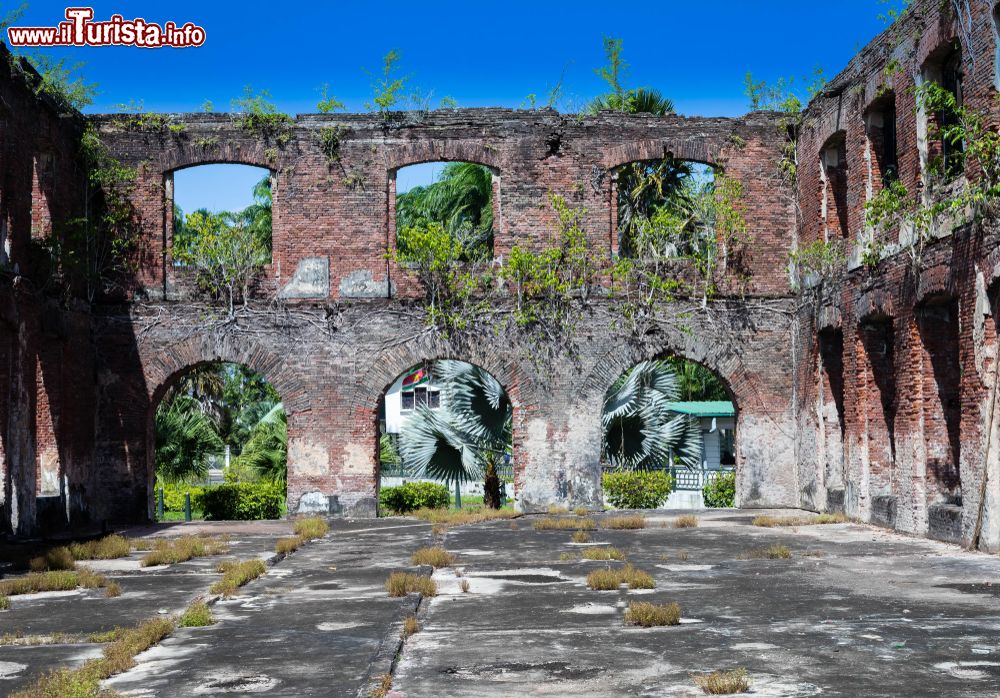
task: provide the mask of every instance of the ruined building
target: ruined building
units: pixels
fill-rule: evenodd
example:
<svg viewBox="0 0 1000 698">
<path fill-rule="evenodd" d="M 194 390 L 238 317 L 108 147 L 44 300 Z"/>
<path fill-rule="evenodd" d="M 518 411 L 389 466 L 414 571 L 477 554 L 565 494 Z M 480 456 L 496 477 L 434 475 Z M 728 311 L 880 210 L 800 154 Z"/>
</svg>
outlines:
<svg viewBox="0 0 1000 698">
<path fill-rule="evenodd" d="M 995 220 L 958 209 L 922 233 L 906 225 L 865 226 L 865 204 L 897 181 L 927 201 L 974 186 L 983 171 L 938 132 L 948 115 L 921 107 L 918 87 L 932 80 L 993 124 L 998 116 L 998 15 L 993 3 L 918 2 L 864 50 L 797 116 L 759 111 L 738 119 L 608 114 L 579 118 L 546 110 L 460 109 L 389 115 L 301 115 L 278 137 L 222 114 L 81 116 L 34 94 L 30 69 L 5 54 L 0 88 L 0 531 L 23 535 L 65 527 L 143 520 L 152 514 L 152 422 L 157 403 L 174 380 L 192 365 L 217 360 L 241 363 L 262 373 L 282 395 L 289 422 L 288 512 L 375 515 L 378 401 L 404 370 L 424 360 L 451 356 L 484 367 L 500 380 L 514 404 L 515 489 L 522 509 L 600 503 L 601 400 L 616 376 L 642 359 L 672 355 L 699 361 L 723 378 L 737 408 L 737 505 L 835 511 L 910 533 L 1000 550 L 1000 451 L 996 306 L 1000 293 L 1000 240 Z M 444 338 L 425 329 L 413 271 L 388 260 L 395 243 L 395 177 L 400 167 L 430 161 L 469 161 L 493 172 L 495 258 L 500 265 L 515 245 L 534 250 L 554 237 L 557 223 L 546 196 L 554 192 L 581 210 L 589 247 L 609 262 L 617 254 L 616 179 L 622 165 L 666 157 L 715 165 L 743 187 L 739 204 L 751 241 L 719 266 L 714 297 L 679 298 L 662 308 L 662 320 L 638 335 L 614 321 L 616 298 L 595 293 L 565 343 L 542 368 L 535 350 L 489 336 Z M 239 163 L 269 168 L 273 178 L 273 256 L 248 308 L 229 320 L 201 298 L 188 270 L 171 262 L 173 176 L 179 169 L 206 163 Z M 50 265 L 54 246 L 79 246 L 85 221 L 110 206 L 127 213 L 128 263 L 113 286 Z M 90 175 L 95 157 L 136 171 L 115 202 Z M 836 241 L 845 252 L 825 269 L 801 265 L 803 250 L 833 249 Z M 955 168 L 947 186 L 927 187 L 933 162 Z M 98 244 L 88 260 L 114 252 Z"/>
</svg>

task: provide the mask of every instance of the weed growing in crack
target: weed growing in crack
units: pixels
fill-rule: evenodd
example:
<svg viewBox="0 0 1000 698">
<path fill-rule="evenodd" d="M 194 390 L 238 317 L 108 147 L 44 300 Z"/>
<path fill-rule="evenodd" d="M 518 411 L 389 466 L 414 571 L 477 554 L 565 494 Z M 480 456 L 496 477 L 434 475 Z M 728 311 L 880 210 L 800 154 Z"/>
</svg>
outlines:
<svg viewBox="0 0 1000 698">
<path fill-rule="evenodd" d="M 436 569 L 450 566 L 455 562 L 455 557 L 440 546 L 427 547 L 416 550 L 412 555 L 411 560 L 414 565 L 429 565 Z"/>
<path fill-rule="evenodd" d="M 208 605 L 203 600 L 199 599 L 192 603 L 184 612 L 181 616 L 179 623 L 179 627 L 205 627 L 214 624 L 215 620 Z"/>
<path fill-rule="evenodd" d="M 749 674 L 743 667 L 727 671 L 718 671 L 694 676 L 694 682 L 705 694 L 716 695 L 728 695 L 748 692 L 750 687 Z"/>
<path fill-rule="evenodd" d="M 699 519 L 693 515 L 685 515 L 674 520 L 673 527 L 677 529 L 690 528 L 696 528 L 699 524 Z"/>
<path fill-rule="evenodd" d="M 655 627 L 679 625 L 681 617 L 681 607 L 676 603 L 661 605 L 646 602 L 640 602 L 632 601 L 625 613 L 624 620 L 626 625 L 645 627 Z"/>
<path fill-rule="evenodd" d="M 437 585 L 431 578 L 423 575 L 403 572 L 393 572 L 386 581 L 385 588 L 391 597 L 403 597 L 410 593 L 419 593 L 429 598 L 437 595 Z"/>
</svg>

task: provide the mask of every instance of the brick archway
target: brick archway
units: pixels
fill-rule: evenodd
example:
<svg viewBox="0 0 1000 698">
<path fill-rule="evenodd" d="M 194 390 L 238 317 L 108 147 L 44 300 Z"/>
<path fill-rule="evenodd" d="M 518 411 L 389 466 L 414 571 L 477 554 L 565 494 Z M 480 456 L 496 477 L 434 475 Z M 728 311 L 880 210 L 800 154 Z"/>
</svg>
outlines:
<svg viewBox="0 0 1000 698">
<path fill-rule="evenodd" d="M 378 482 L 378 414 L 380 403 L 386 392 L 400 376 L 409 369 L 422 363 L 438 360 L 455 360 L 476 366 L 491 374 L 500 384 L 511 403 L 513 414 L 512 442 L 513 460 L 517 471 L 524 440 L 522 424 L 524 414 L 532 409 L 530 405 L 526 407 L 525 399 L 532 400 L 530 386 L 526 391 L 519 366 L 511 358 L 484 345 L 455 347 L 429 334 L 419 341 L 396 346 L 372 358 L 369 371 L 357 380 L 350 402 L 352 421 L 361 430 L 354 439 L 364 441 L 366 430 L 370 447 L 370 463 L 366 470 L 368 477 L 367 489 L 377 496 Z"/>
<path fill-rule="evenodd" d="M 155 414 L 165 394 L 182 376 L 197 367 L 213 363 L 225 363 L 242 365 L 261 375 L 279 394 L 288 418 L 288 445 L 287 478 L 290 488 L 299 464 L 294 459 L 295 449 L 293 445 L 306 430 L 302 423 L 312 410 L 311 399 L 305 385 L 283 357 L 269 351 L 254 341 L 230 335 L 208 336 L 190 337 L 169 347 L 145 347 L 154 356 L 142 356 L 149 399 L 145 427 L 147 509 L 151 516 L 153 503 L 153 483 L 155 479 Z"/>
</svg>

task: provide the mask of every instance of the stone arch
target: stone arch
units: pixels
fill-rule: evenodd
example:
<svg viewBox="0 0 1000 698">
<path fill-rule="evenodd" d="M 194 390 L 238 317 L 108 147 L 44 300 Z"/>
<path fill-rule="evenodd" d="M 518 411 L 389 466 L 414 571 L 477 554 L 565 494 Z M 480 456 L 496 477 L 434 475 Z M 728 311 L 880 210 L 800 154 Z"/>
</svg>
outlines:
<svg viewBox="0 0 1000 698">
<path fill-rule="evenodd" d="M 288 419 L 288 433 L 289 443 L 287 467 L 290 492 L 295 469 L 293 440 L 304 431 L 300 423 L 305 415 L 312 411 L 311 399 L 305 384 L 283 357 L 269 351 L 255 341 L 246 337 L 233 335 L 210 336 L 206 334 L 174 343 L 167 347 L 148 345 L 140 348 L 149 398 L 145 423 L 147 506 L 152 513 L 153 482 L 155 475 L 154 422 L 156 410 L 167 391 L 183 375 L 196 367 L 211 363 L 229 363 L 243 365 L 261 375 L 280 394 Z"/>
<path fill-rule="evenodd" d="M 389 149 L 386 158 L 386 168 L 392 178 L 400 168 L 430 162 L 469 162 L 487 167 L 496 175 L 501 173 L 503 166 L 498 149 L 488 147 L 488 143 L 477 141 L 428 140 L 410 143 Z"/>
<path fill-rule="evenodd" d="M 264 144 L 227 140 L 213 147 L 202 147 L 189 144 L 168 148 L 161 152 L 156 162 L 156 169 L 165 174 L 178 170 L 202 165 L 223 164 L 248 165 L 275 171 L 275 163 L 266 156 Z"/>
<path fill-rule="evenodd" d="M 653 140 L 634 141 L 605 149 L 602 155 L 602 165 L 606 170 L 611 171 L 633 162 L 660 160 L 672 157 L 677 160 L 695 162 L 721 169 L 723 144 L 722 140 L 709 137 L 704 139 L 675 141 Z"/>
<path fill-rule="evenodd" d="M 513 414 L 512 446 L 515 466 L 515 479 L 525 438 L 523 424 L 526 415 L 534 409 L 535 401 L 531 387 L 524 382 L 519 365 L 507 354 L 489 350 L 488 346 L 467 344 L 456 346 L 429 334 L 418 341 L 399 345 L 386 350 L 373 357 L 366 372 L 358 378 L 350 401 L 350 411 L 358 424 L 370 425 L 371 441 L 371 491 L 376 495 L 378 486 L 377 455 L 378 446 L 377 427 L 379 402 L 398 377 L 408 369 L 425 362 L 448 359 L 469 363 L 489 372 L 501 385 L 511 402 Z"/>
<path fill-rule="evenodd" d="M 583 392 L 589 404 L 597 405 L 602 410 L 605 396 L 612 385 L 623 373 L 642 361 L 674 357 L 694 362 L 713 372 L 725 388 L 735 408 L 735 415 L 737 491 L 736 507 L 758 498 L 754 474 L 750 472 L 748 457 L 762 449 L 749 447 L 751 435 L 761 428 L 760 422 L 773 422 L 768 407 L 764 403 L 751 370 L 747 368 L 734 352 L 714 352 L 704 348 L 708 343 L 687 343 L 681 340 L 659 344 L 637 345 L 620 345 L 602 355 L 594 365 L 583 384 Z M 747 419 L 753 420 L 753 425 L 748 425 Z"/>
</svg>

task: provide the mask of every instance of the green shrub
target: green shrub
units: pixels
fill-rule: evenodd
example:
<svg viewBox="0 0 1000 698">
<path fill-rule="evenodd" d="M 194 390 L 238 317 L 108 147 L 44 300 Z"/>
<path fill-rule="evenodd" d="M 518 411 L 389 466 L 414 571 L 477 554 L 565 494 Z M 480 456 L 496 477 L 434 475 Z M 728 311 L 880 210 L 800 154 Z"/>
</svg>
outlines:
<svg viewBox="0 0 1000 698">
<path fill-rule="evenodd" d="M 602 480 L 603 487 L 607 500 L 613 507 L 621 509 L 655 509 L 666 501 L 673 489 L 673 477 L 664 471 L 623 471 L 604 474 Z"/>
<path fill-rule="evenodd" d="M 703 494 L 705 506 L 711 508 L 730 508 L 734 506 L 735 500 L 735 489 L 736 485 L 735 472 L 729 472 L 725 473 L 721 473 L 713 479 L 706 483 L 703 488 Z"/>
<path fill-rule="evenodd" d="M 201 498 L 205 519 L 210 520 L 247 520 L 276 519 L 281 517 L 285 494 L 283 485 L 279 483 L 260 482 L 256 483 L 232 483 L 206 488 Z"/>
<path fill-rule="evenodd" d="M 203 509 L 203 496 L 206 489 L 205 487 L 182 484 L 164 484 L 157 487 L 158 490 L 161 486 L 164 492 L 164 511 L 183 512 L 185 503 L 185 493 L 191 493 L 192 510 L 199 510 Z"/>
<path fill-rule="evenodd" d="M 381 488 L 379 496 L 380 508 L 400 514 L 408 513 L 422 508 L 435 509 L 447 508 L 450 503 L 450 494 L 447 486 L 441 484 L 429 482 L 409 482 L 399 486 Z"/>
</svg>

